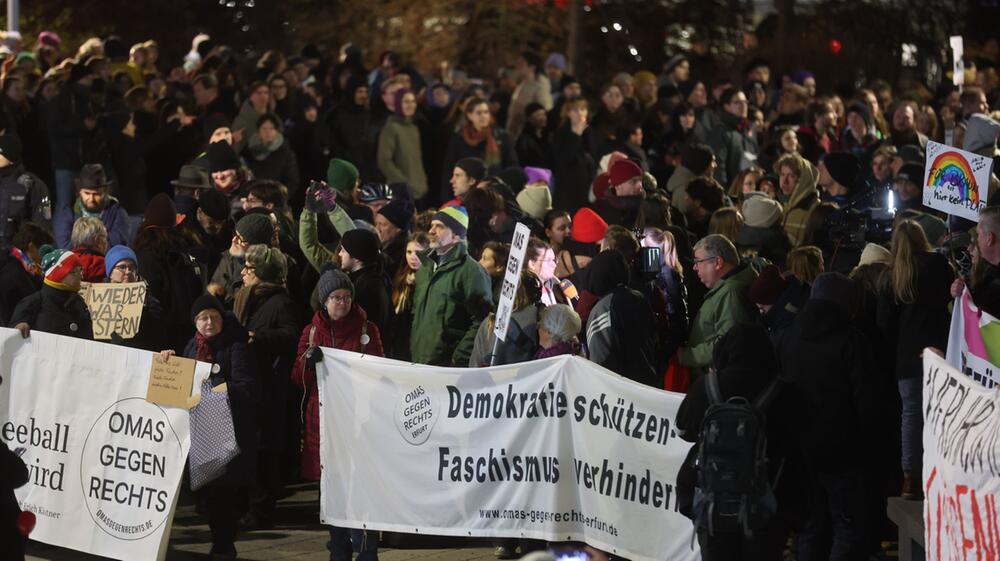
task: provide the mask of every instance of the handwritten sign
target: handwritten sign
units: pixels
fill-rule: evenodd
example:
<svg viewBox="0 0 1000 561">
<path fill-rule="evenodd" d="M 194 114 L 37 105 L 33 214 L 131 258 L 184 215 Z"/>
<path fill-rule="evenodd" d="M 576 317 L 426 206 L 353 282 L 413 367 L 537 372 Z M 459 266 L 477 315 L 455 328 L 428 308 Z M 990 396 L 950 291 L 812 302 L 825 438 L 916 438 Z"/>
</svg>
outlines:
<svg viewBox="0 0 1000 561">
<path fill-rule="evenodd" d="M 157 355 L 152 360 L 146 400 L 161 405 L 187 409 L 195 404 L 191 399 L 194 372 L 197 361 L 191 359 L 173 356 L 167 362 L 163 362 Z"/>
<path fill-rule="evenodd" d="M 138 332 L 147 291 L 146 282 L 134 283 L 84 283 L 81 289 L 81 294 L 91 313 L 94 338 L 98 340 L 110 340 L 115 332 L 123 339 L 133 339 Z"/>
<path fill-rule="evenodd" d="M 986 206 L 992 163 L 992 159 L 969 152 L 934 142 L 930 140 L 927 144 L 923 196 L 923 205 L 970 220 L 978 222 L 979 213 Z"/>
<path fill-rule="evenodd" d="M 499 340 L 504 341 L 508 327 L 518 284 L 530 235 L 530 229 L 522 223 L 517 223 L 514 232 L 506 270 L 497 309 L 494 333 Z"/>
</svg>

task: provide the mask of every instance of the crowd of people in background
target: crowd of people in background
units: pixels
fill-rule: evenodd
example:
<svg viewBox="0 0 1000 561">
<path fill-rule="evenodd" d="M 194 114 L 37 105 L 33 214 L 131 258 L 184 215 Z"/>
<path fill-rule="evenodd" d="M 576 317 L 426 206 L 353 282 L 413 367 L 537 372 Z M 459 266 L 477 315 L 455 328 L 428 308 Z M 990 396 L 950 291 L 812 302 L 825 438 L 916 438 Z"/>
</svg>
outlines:
<svg viewBox="0 0 1000 561">
<path fill-rule="evenodd" d="M 89 311 L 78 293 L 83 282 L 148 283 L 139 334 L 113 343 L 217 363 L 213 383 L 227 382 L 240 454 L 205 492 L 215 558 L 234 558 L 238 529 L 273 526 L 283 484 L 320 478 L 317 372 L 321 346 L 446 367 L 477 367 L 577 354 L 643 385 L 687 393 L 676 423 L 682 436 L 694 442 L 709 402 L 706 374 L 716 372 L 722 396 L 755 396 L 780 374 L 781 394 L 767 407 L 770 466 L 776 471 L 777 515 L 750 536 L 698 533 L 703 559 L 780 559 L 790 535 L 799 561 L 865 559 L 881 549 L 887 496 L 920 497 L 922 348 L 946 346 L 950 301 L 967 285 L 979 307 L 1000 317 L 1000 210 L 995 176 L 978 225 L 923 206 L 924 160 L 929 139 L 995 159 L 999 76 L 987 66 L 962 90 L 947 84 L 903 90 L 877 79 L 843 97 L 806 70 L 778 69 L 757 58 L 732 75 L 702 77 L 686 54 L 674 55 L 662 68 L 606 75 L 598 92 L 583 86 L 560 53 L 520 53 L 495 77 L 475 78 L 446 64 L 432 70 L 415 68 L 391 50 L 370 60 L 352 43 L 331 54 L 309 44 L 293 55 L 272 50 L 251 58 L 199 34 L 182 62 L 161 60 L 156 40 L 129 45 L 119 36 L 89 39 L 74 50 L 48 30 L 32 42 L 10 34 L 3 43 L 0 125 L 0 321 L 27 336 L 34 330 L 91 339 Z M 492 329 L 513 233 L 519 223 L 532 230 L 506 339 L 497 344 Z M 330 527 L 332 560 L 377 560 L 378 536 L 370 532 Z M 693 478 L 683 470 L 677 484 L 684 512 L 690 515 Z M 496 555 L 507 559 L 539 544 L 502 541 Z"/>
</svg>

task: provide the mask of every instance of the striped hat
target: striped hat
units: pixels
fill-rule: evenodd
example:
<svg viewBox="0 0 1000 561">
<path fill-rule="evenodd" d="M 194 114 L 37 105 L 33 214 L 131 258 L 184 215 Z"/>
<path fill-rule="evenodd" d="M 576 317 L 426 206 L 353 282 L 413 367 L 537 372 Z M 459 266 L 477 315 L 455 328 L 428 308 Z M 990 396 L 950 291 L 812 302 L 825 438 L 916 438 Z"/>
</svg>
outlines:
<svg viewBox="0 0 1000 561">
<path fill-rule="evenodd" d="M 468 213 L 465 207 L 460 205 L 446 206 L 440 210 L 433 216 L 432 220 L 439 221 L 451 229 L 454 234 L 461 238 L 465 237 L 467 232 L 469 220 Z"/>
<path fill-rule="evenodd" d="M 40 250 L 41 259 L 40 264 L 45 276 L 45 280 L 54 283 L 60 283 L 77 267 L 82 266 L 79 259 L 78 255 L 70 251 L 57 248 L 50 245 L 44 245 Z"/>
</svg>

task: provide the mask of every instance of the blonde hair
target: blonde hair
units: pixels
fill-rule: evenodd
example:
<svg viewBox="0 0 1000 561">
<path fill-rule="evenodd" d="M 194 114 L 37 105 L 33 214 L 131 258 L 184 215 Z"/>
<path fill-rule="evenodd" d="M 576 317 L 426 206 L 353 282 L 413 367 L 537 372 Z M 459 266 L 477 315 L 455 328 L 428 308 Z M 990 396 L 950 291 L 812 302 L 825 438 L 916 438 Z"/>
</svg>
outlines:
<svg viewBox="0 0 1000 561">
<path fill-rule="evenodd" d="M 912 303 L 916 298 L 916 290 L 914 260 L 916 254 L 923 252 L 931 252 L 932 248 L 922 228 L 913 220 L 903 220 L 894 227 L 891 242 L 891 254 L 888 272 L 890 276 L 889 285 L 897 302 L 904 303 Z"/>
<path fill-rule="evenodd" d="M 643 235 L 649 238 L 661 248 L 663 262 L 678 274 L 678 276 L 683 277 L 683 267 L 678 258 L 676 242 L 672 232 L 653 227 L 649 227 L 644 230 Z"/>
<path fill-rule="evenodd" d="M 821 250 L 815 246 L 802 246 L 792 250 L 787 254 L 786 261 L 786 271 L 791 273 L 804 283 L 812 283 L 818 276 L 824 272 L 824 260 Z"/>
<path fill-rule="evenodd" d="M 729 240 L 734 242 L 738 231 L 744 223 L 743 217 L 735 207 L 722 207 L 713 212 L 709 222 L 708 234 L 719 234 L 724 236 Z"/>
</svg>

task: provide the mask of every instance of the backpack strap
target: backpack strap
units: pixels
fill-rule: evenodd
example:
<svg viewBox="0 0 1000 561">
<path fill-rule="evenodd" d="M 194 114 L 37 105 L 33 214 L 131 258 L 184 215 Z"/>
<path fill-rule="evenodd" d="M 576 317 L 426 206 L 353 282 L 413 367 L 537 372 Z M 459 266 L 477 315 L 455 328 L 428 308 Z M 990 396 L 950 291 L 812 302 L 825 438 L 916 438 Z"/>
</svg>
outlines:
<svg viewBox="0 0 1000 561">
<path fill-rule="evenodd" d="M 776 395 L 779 389 L 780 389 L 781 381 L 779 377 L 775 376 L 765 388 L 758 396 L 754 403 L 754 407 L 759 411 L 764 411 Z"/>
<path fill-rule="evenodd" d="M 718 380 L 718 375 L 714 368 L 710 368 L 706 375 L 706 387 L 710 403 L 713 405 L 719 404 L 723 402 L 721 391 Z"/>
</svg>

